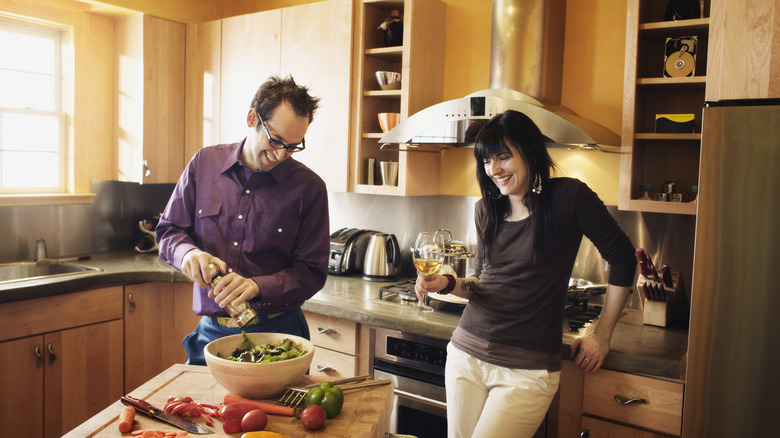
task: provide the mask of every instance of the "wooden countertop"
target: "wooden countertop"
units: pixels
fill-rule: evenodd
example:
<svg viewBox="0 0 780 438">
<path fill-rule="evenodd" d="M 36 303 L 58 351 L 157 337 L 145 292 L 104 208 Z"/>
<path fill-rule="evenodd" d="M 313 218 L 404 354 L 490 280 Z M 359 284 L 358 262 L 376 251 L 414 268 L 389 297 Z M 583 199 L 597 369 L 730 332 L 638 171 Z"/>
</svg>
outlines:
<svg viewBox="0 0 780 438">
<path fill-rule="evenodd" d="M 345 392 L 343 409 L 336 417 L 328 420 L 322 429 L 315 431 L 306 430 L 297 418 L 273 415 L 268 416 L 269 421 L 265 430 L 286 434 L 292 438 L 317 436 L 321 437 L 380 438 L 384 436 L 385 429 L 392 407 L 392 384 Z M 130 395 L 147 401 L 158 408 L 162 408 L 169 396 L 191 396 L 195 401 L 220 403 L 227 392 L 212 376 L 207 367 L 178 364 L 171 367 L 130 393 Z M 118 431 L 118 416 L 124 405 L 117 401 L 64 436 L 64 438 L 114 438 L 122 436 L 131 436 L 131 432 L 123 434 Z M 174 427 L 138 412 L 132 429 L 180 430 Z M 215 418 L 213 427 L 209 426 L 216 433 L 207 435 L 190 434 L 189 437 L 240 437 L 242 433 L 232 434 L 224 434 L 221 422 Z M 316 378 L 307 376 L 297 383 L 304 384 L 313 382 Z M 205 425 L 203 416 L 197 422 Z"/>
</svg>

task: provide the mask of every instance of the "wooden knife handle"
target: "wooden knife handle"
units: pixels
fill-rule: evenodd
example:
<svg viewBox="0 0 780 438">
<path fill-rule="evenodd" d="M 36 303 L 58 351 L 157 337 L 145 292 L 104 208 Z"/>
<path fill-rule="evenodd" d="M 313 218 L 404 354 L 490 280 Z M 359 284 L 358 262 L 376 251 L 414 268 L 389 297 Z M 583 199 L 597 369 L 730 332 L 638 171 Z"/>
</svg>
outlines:
<svg viewBox="0 0 780 438">
<path fill-rule="evenodd" d="M 149 414 L 153 414 L 157 409 L 146 401 L 129 396 L 122 396 L 120 399 L 123 404 L 133 407 L 140 410 L 145 413 Z"/>
</svg>

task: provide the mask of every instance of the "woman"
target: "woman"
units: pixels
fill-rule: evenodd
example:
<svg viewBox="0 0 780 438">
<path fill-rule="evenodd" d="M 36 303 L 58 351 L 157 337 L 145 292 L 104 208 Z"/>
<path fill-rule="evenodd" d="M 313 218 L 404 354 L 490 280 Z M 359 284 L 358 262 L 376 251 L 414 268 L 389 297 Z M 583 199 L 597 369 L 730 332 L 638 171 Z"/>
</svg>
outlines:
<svg viewBox="0 0 780 438">
<path fill-rule="evenodd" d="M 563 312 L 569 279 L 583 234 L 590 239 L 610 266 L 609 283 L 603 310 L 593 333 L 574 342 L 571 347 L 574 363 L 587 373 L 599 369 L 608 353 L 611 336 L 633 282 L 636 268 L 635 250 L 630 240 L 618 226 L 596 194 L 580 181 L 572 178 L 549 178 L 553 163 L 547 151 L 541 132 L 527 116 L 513 110 L 494 116 L 481 130 L 476 140 L 474 152 L 477 162 L 477 175 L 482 195 L 475 208 L 478 244 L 474 277 L 464 278 L 435 274 L 417 277 L 416 292 L 419 298 L 430 292 L 451 293 L 469 300 L 447 348 L 446 381 L 449 437 L 491 437 L 500 436 L 531 437 L 542 422 L 560 382 Z"/>
</svg>

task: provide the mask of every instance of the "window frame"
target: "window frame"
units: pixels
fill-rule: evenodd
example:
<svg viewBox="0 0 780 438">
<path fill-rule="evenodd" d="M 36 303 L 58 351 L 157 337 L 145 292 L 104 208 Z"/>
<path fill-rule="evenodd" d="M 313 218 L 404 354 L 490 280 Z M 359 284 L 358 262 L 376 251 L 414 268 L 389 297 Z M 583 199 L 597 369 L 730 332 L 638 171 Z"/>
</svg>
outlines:
<svg viewBox="0 0 780 438">
<path fill-rule="evenodd" d="M 0 13 L 0 26 L 3 30 L 48 38 L 54 41 L 55 53 L 53 94 L 54 100 L 54 109 L 48 110 L 26 108 L 0 107 L 0 114 L 10 114 L 40 116 L 52 116 L 57 119 L 59 131 L 58 136 L 57 154 L 59 175 L 57 186 L 53 187 L 8 187 L 0 186 L 0 196 L 51 195 L 66 195 L 70 193 L 71 181 L 73 177 L 70 162 L 72 133 L 70 131 L 69 123 L 72 104 L 68 98 L 74 94 L 70 88 L 73 84 L 74 68 L 72 57 L 71 30 L 68 26 L 55 24 L 38 20 L 31 17 L 11 16 Z"/>
</svg>

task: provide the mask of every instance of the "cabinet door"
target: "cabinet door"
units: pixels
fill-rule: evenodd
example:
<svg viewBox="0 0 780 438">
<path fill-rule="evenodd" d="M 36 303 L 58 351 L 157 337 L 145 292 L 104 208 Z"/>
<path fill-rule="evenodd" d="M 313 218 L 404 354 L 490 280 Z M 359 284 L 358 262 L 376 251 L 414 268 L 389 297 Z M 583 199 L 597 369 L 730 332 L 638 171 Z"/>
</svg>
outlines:
<svg viewBox="0 0 780 438">
<path fill-rule="evenodd" d="M 130 366 L 125 367 L 125 392 L 131 391 L 174 364 L 186 362 L 187 358 L 181 343 L 183 338 L 195 328 L 200 318 L 192 312 L 192 283 L 160 282 L 125 286 L 125 355 Z"/>
<path fill-rule="evenodd" d="M 347 186 L 349 155 L 349 128 L 352 32 L 352 5 L 350 0 L 330 0 L 282 9 L 282 27 L 280 71 L 282 75 L 292 74 L 298 84 L 309 86 L 311 94 L 320 98 L 320 106 L 306 134 L 307 149 L 293 157 L 308 166 L 326 182 L 329 191 L 346 192 Z"/>
<path fill-rule="evenodd" d="M 44 336 L 43 346 L 45 359 L 44 416 L 44 437 L 60 437 L 102 410 L 123 395 L 123 369 L 124 365 L 123 344 L 123 324 L 121 319 L 52 333 Z"/>
<path fill-rule="evenodd" d="M 22 436 L 32 438 L 39 438 L 43 436 L 43 395 L 44 391 L 43 382 L 43 355 L 42 351 L 43 336 L 32 336 L 24 338 L 0 343 L 0 406 L 0 438 L 13 438 Z"/>
</svg>

